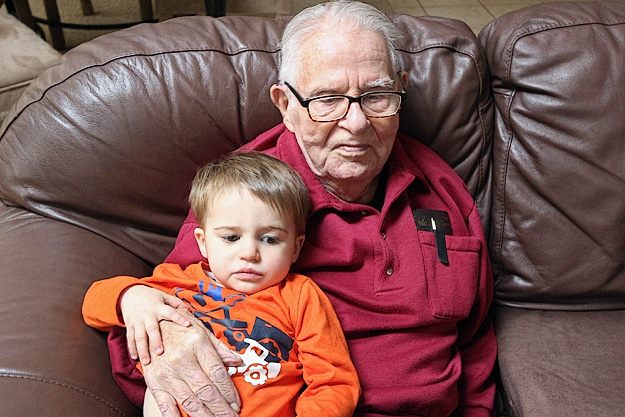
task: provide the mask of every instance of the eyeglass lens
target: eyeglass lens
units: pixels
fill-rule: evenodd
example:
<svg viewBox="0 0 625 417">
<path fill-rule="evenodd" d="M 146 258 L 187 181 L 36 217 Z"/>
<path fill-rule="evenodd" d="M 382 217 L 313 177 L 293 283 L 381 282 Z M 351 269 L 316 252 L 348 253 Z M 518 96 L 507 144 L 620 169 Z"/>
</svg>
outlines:
<svg viewBox="0 0 625 417">
<path fill-rule="evenodd" d="M 331 96 L 329 97 L 323 97 L 310 101 L 309 106 L 309 112 L 312 119 L 316 121 L 330 121 L 343 118 L 347 114 L 350 103 L 349 97 Z M 398 110 L 401 103 L 401 99 L 400 95 L 391 93 L 371 93 L 361 97 L 359 103 L 364 114 L 371 117 L 386 117 L 394 115 Z"/>
</svg>

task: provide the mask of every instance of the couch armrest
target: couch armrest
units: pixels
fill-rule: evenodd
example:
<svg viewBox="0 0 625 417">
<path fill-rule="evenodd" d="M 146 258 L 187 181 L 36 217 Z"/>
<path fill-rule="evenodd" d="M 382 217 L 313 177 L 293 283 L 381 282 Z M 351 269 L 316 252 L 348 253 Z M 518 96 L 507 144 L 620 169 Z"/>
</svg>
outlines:
<svg viewBox="0 0 625 417">
<path fill-rule="evenodd" d="M 138 258 L 101 236 L 72 225 L 43 217 L 18 208 L 12 208 L 0 204 L 0 284 L 2 299 L 0 306 L 0 415 L 8 416 L 45 414 L 50 417 L 84 416 L 87 409 L 89 415 L 106 416 L 133 416 L 141 414 L 121 392 L 112 378 L 104 335 L 85 325 L 81 315 L 81 301 L 86 290 L 92 281 L 125 272 L 144 276 L 152 269 Z"/>
</svg>

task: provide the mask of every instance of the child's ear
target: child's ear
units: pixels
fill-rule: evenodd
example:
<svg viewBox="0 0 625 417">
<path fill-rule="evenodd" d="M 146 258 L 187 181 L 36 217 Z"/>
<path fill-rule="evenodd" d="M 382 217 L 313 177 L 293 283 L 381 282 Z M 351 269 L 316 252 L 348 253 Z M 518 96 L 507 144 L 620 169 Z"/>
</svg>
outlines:
<svg viewBox="0 0 625 417">
<path fill-rule="evenodd" d="M 199 227 L 198 227 L 194 229 L 194 235 L 200 251 L 203 257 L 208 258 L 206 249 L 205 240 L 205 235 L 203 229 Z"/>
<path fill-rule="evenodd" d="M 292 261 L 293 264 L 298 258 L 302 248 L 305 240 L 305 235 L 301 235 L 296 237 L 295 242 L 295 248 L 294 255 Z"/>
</svg>

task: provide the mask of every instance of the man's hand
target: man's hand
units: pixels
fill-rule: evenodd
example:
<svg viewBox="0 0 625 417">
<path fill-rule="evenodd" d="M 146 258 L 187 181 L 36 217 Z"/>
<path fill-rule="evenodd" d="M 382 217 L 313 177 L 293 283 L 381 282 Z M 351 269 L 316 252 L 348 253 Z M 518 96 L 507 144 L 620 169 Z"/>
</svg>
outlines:
<svg viewBox="0 0 625 417">
<path fill-rule="evenodd" d="M 129 288 L 121 295 L 119 305 L 126 328 L 126 333 L 129 352 L 131 357 L 135 360 L 139 358 L 144 366 L 151 362 L 150 353 L 162 354 L 163 348 L 159 324 L 160 321 L 167 320 L 182 326 L 188 327 L 191 323 L 186 315 L 181 314 L 179 308 L 186 308 L 184 302 L 159 290 L 143 285 L 137 285 Z"/>
<path fill-rule="evenodd" d="M 190 327 L 185 327 L 166 321 L 160 323 L 165 349 L 161 355 L 153 355 L 151 364 L 143 367 L 146 384 L 154 396 L 163 417 L 180 417 L 176 404 L 176 400 L 188 414 L 194 417 L 236 417 L 241 404 L 239 396 L 224 365 L 229 366 L 239 366 L 243 361 L 225 345 L 212 335 L 200 321 L 196 319 L 186 310 L 178 310 L 191 321 Z"/>
</svg>

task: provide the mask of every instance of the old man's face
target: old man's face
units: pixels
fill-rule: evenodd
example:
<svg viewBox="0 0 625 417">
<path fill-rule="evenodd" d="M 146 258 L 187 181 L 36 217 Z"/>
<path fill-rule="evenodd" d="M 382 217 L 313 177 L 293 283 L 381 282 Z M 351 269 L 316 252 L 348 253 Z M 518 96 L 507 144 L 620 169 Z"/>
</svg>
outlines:
<svg viewBox="0 0 625 417">
<path fill-rule="evenodd" d="M 294 97 L 290 97 L 288 106 L 282 109 L 284 121 L 288 129 L 294 132 L 300 147 L 311 169 L 331 192 L 348 201 L 363 202 L 363 191 L 365 186 L 374 182 L 389 157 L 399 126 L 398 115 L 386 118 L 367 118 L 357 103 L 351 103 L 347 115 L 338 121 L 323 123 L 311 121 L 307 112 Z M 401 89 L 398 78 L 394 74 L 385 43 L 379 35 L 354 28 L 342 28 L 332 31 L 320 30 L 320 35 L 304 43 L 302 66 L 293 85 L 305 99 L 330 94 L 340 94 L 355 96 L 374 91 L 397 91 Z"/>
</svg>

